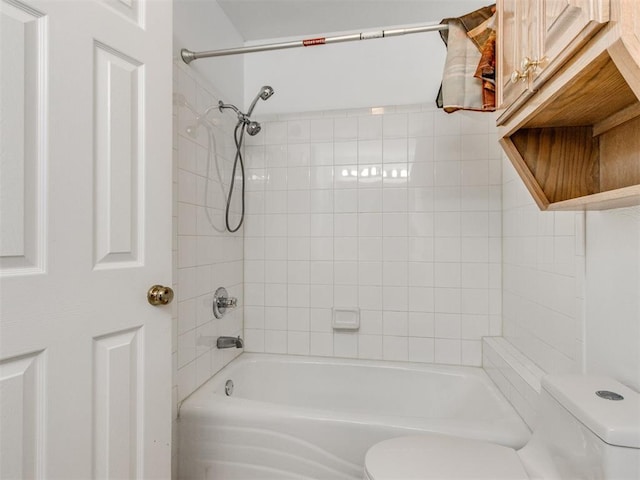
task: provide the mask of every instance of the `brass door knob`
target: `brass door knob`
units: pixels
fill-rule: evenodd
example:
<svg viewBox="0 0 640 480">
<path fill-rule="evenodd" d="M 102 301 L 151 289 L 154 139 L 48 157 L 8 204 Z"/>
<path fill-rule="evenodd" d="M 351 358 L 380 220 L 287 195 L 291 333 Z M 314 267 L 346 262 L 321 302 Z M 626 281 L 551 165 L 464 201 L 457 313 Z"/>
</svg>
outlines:
<svg viewBox="0 0 640 480">
<path fill-rule="evenodd" d="M 153 306 L 164 305 L 170 304 L 174 297 L 174 292 L 170 287 L 166 287 L 161 285 L 154 285 L 148 290 L 147 295 L 148 302 Z"/>
</svg>

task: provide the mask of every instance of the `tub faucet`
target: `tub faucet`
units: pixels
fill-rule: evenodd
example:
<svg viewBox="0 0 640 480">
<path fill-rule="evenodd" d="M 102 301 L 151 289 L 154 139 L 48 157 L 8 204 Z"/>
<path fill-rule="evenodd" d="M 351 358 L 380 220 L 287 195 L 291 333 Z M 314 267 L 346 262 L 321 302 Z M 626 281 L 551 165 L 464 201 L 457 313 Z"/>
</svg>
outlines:
<svg viewBox="0 0 640 480">
<path fill-rule="evenodd" d="M 239 337 L 241 336 L 235 337 L 222 336 L 217 338 L 216 345 L 218 349 L 234 348 L 244 348 L 243 340 Z"/>
</svg>

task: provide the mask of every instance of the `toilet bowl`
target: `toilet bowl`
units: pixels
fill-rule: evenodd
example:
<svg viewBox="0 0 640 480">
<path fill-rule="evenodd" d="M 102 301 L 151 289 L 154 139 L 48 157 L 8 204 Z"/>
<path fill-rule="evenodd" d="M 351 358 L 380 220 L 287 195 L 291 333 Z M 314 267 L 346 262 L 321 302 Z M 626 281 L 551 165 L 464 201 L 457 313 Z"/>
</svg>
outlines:
<svg viewBox="0 0 640 480">
<path fill-rule="evenodd" d="M 524 480 L 529 478 L 515 450 L 510 448 L 477 440 L 466 439 L 438 434 L 398 437 L 384 441 L 372 447 L 367 453 L 365 465 L 365 480 L 456 479 Z"/>
<path fill-rule="evenodd" d="M 518 451 L 510 448 L 486 442 L 439 434 L 398 437 L 380 442 L 369 449 L 365 457 L 364 480 L 460 480 L 464 479 L 519 480 L 529 479 L 560 480 L 596 479 L 609 480 L 640 480 L 640 394 L 609 378 L 564 375 L 545 377 L 542 382 L 537 424 L 527 445 Z"/>
</svg>

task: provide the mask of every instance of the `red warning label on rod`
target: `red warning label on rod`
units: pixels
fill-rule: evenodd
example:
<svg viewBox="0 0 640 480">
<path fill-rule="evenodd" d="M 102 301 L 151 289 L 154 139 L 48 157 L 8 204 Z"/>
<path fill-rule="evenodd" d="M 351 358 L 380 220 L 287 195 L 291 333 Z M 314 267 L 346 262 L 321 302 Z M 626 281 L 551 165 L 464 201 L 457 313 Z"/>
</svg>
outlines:
<svg viewBox="0 0 640 480">
<path fill-rule="evenodd" d="M 322 45 L 326 43 L 326 39 L 325 37 L 321 37 L 319 38 L 307 39 L 303 40 L 303 46 L 307 47 L 308 46 Z"/>
</svg>

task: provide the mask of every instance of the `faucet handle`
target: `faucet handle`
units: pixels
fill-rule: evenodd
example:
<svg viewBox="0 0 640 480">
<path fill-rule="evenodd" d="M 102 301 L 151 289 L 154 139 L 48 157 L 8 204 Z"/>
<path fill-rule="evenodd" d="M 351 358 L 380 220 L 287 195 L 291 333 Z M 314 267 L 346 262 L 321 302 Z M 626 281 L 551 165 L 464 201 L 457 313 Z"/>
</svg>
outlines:
<svg viewBox="0 0 640 480">
<path fill-rule="evenodd" d="M 219 306 L 222 306 L 226 308 L 236 308 L 237 306 L 237 298 L 233 297 L 228 297 L 230 298 L 220 298 L 219 301 Z"/>
<path fill-rule="evenodd" d="M 237 298 L 233 297 L 229 297 L 228 293 L 224 287 L 219 287 L 216 291 L 214 295 L 213 306 L 213 312 L 215 317 L 219 319 L 223 317 L 226 312 L 227 308 L 236 308 L 238 303 Z"/>
</svg>

